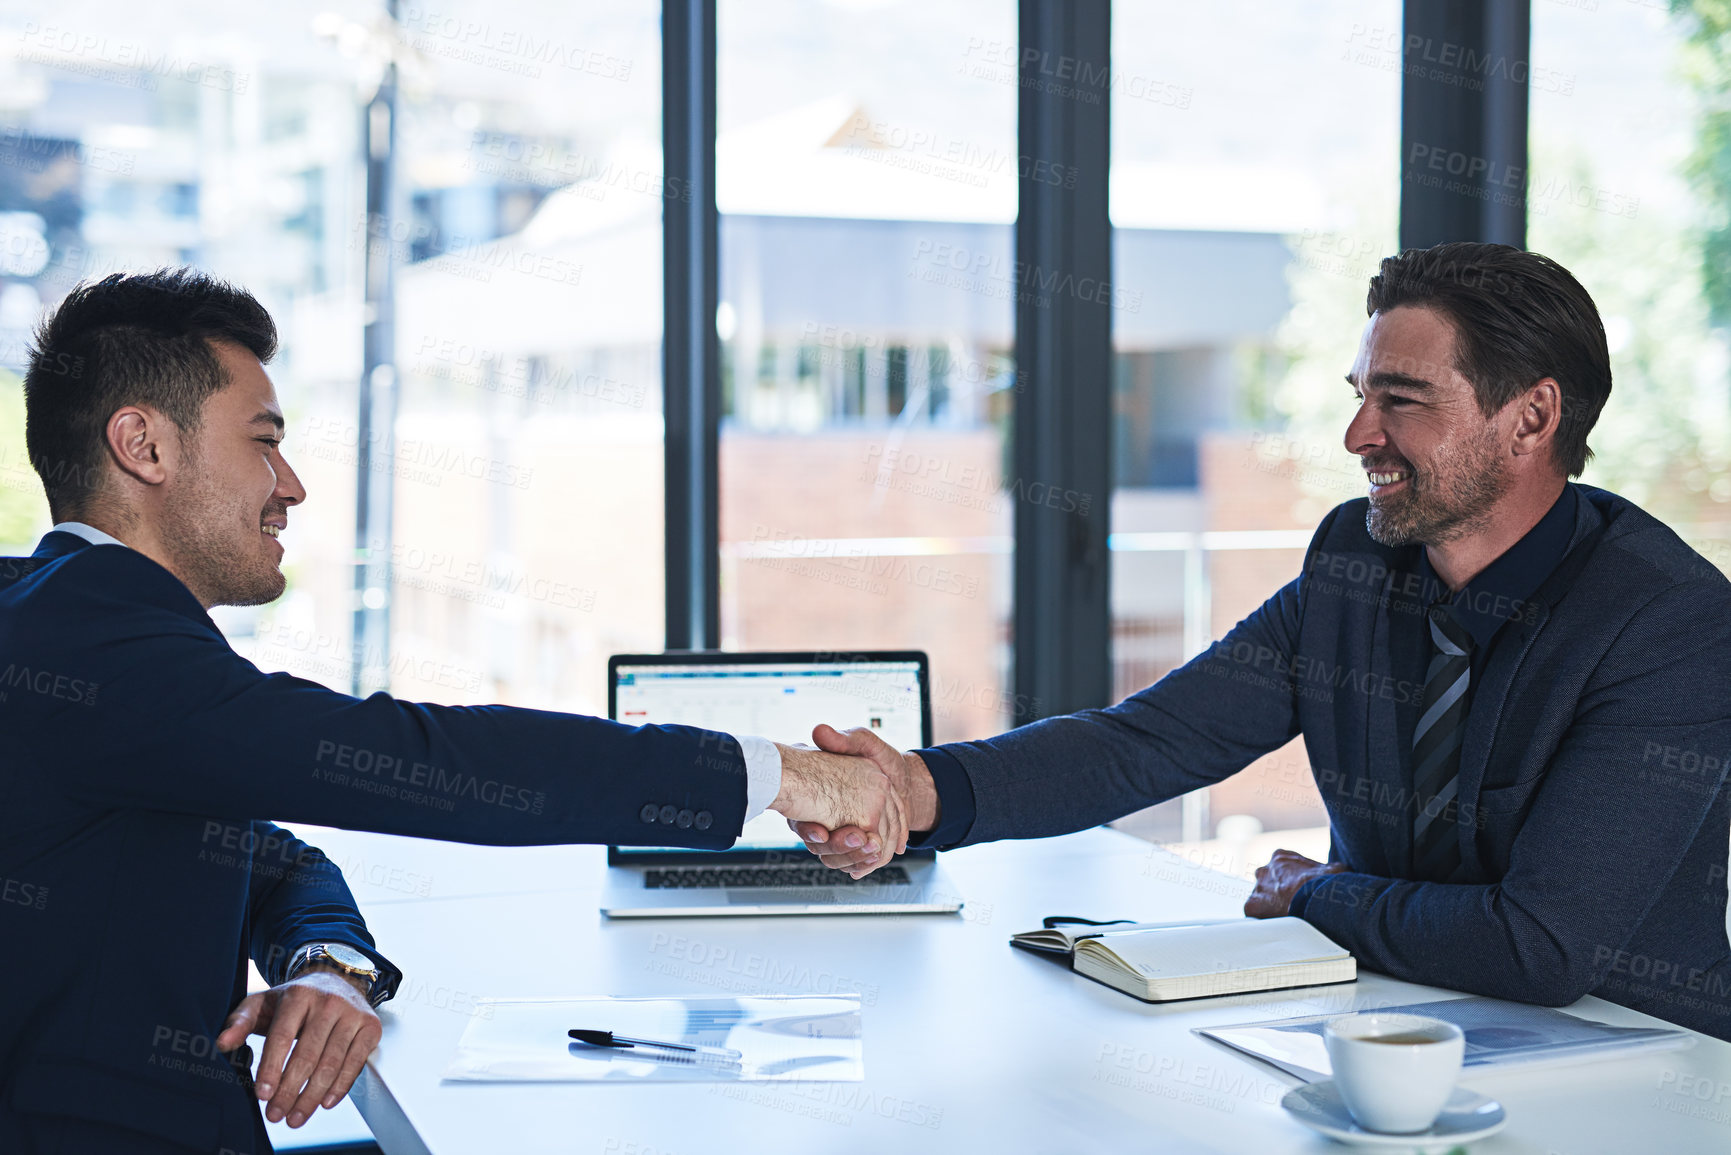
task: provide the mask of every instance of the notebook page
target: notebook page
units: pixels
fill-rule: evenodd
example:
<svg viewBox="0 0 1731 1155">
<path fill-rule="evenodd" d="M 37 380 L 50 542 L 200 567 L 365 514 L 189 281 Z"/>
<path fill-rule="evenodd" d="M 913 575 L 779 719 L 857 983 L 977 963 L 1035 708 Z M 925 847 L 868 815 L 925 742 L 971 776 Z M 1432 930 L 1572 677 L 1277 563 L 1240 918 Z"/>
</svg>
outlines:
<svg viewBox="0 0 1731 1155">
<path fill-rule="evenodd" d="M 1070 954 L 1080 942 L 1155 929 L 1198 926 L 1241 921 L 1238 919 L 1192 919 L 1177 921 L 1099 924 L 1098 925 L 1074 924 L 1019 933 L 1010 936 L 1012 944 L 1053 953 Z"/>
<path fill-rule="evenodd" d="M 1302 919 L 1286 917 L 1267 920 L 1247 919 L 1215 925 L 1152 931 L 1142 934 L 1113 936 L 1099 941 L 1135 971 L 1151 979 L 1158 979 L 1273 967 L 1281 967 L 1346 957 L 1348 953 Z"/>
</svg>

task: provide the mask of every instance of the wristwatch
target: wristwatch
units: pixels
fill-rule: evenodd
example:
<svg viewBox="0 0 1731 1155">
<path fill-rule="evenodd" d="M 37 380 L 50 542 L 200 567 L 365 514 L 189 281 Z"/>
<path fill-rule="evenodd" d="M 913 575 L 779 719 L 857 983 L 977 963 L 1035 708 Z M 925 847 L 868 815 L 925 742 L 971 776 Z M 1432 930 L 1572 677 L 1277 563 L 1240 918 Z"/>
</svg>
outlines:
<svg viewBox="0 0 1731 1155">
<path fill-rule="evenodd" d="M 286 972 L 286 978 L 291 980 L 302 970 L 315 963 L 331 965 L 347 975 L 365 980 L 369 985 L 368 1000 L 375 1008 L 385 1000 L 386 994 L 379 982 L 381 972 L 373 960 L 355 948 L 343 943 L 315 943 L 302 947 L 291 960 Z"/>
</svg>

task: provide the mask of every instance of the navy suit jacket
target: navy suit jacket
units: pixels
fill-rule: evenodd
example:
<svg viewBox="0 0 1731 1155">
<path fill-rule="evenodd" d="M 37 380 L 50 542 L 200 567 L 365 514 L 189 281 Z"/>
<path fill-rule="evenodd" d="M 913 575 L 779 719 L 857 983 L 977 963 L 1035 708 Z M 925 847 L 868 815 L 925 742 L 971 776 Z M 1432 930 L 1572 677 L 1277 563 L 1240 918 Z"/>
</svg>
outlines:
<svg viewBox="0 0 1731 1155">
<path fill-rule="evenodd" d="M 1563 1006 L 1589 993 L 1731 1040 L 1731 945 L 1727 941 L 1727 853 L 1731 830 L 1731 583 L 1659 521 L 1615 494 L 1580 485 L 1573 536 L 1566 556 L 1530 600 L 1503 608 L 1509 618 L 1474 691 L 1461 755 L 1458 816 L 1462 869 L 1449 884 L 1407 880 L 1415 799 L 1396 745 L 1395 706 L 1423 690 L 1390 656 L 1392 615 L 1419 612 L 1418 546 L 1392 550 L 1367 536 L 1365 499 L 1344 503 L 1323 520 L 1297 577 L 1198 658 L 1115 707 L 1036 722 L 990 740 L 939 747 L 965 770 L 978 811 L 960 844 L 1076 831 L 1221 780 L 1301 733 L 1332 827 L 1333 855 L 1348 871 L 1312 880 L 1299 891 L 1292 909 L 1374 969 L 1403 979 L 1528 1002 Z"/>
<path fill-rule="evenodd" d="M 628 727 L 596 718 L 505 707 L 448 707 L 401 702 L 381 693 L 361 700 L 285 674 L 265 674 L 235 653 L 184 585 L 141 552 L 51 532 L 31 559 L 0 559 L 0 1074 L 0 1152 L 262 1152 L 271 1149 L 245 1077 L 211 1045 L 244 990 L 247 958 L 275 985 L 297 948 L 310 942 L 349 942 L 398 974 L 376 950 L 337 866 L 263 817 L 483 844 L 621 843 L 726 848 L 739 834 L 747 798 L 743 757 L 732 737 L 679 726 Z"/>
</svg>

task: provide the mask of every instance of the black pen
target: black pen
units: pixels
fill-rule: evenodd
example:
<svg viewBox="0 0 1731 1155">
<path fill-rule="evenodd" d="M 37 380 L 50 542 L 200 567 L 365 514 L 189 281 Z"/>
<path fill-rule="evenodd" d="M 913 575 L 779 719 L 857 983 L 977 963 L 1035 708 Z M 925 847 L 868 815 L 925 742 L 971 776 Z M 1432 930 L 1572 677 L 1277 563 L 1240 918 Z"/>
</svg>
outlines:
<svg viewBox="0 0 1731 1155">
<path fill-rule="evenodd" d="M 580 1029 L 570 1029 L 567 1036 L 591 1046 L 624 1050 L 650 1048 L 674 1053 L 666 1056 L 645 1055 L 641 1057 L 693 1058 L 706 1057 L 728 1062 L 738 1061 L 743 1057 L 742 1052 L 733 1049 L 633 1038 L 602 1030 Z"/>
</svg>

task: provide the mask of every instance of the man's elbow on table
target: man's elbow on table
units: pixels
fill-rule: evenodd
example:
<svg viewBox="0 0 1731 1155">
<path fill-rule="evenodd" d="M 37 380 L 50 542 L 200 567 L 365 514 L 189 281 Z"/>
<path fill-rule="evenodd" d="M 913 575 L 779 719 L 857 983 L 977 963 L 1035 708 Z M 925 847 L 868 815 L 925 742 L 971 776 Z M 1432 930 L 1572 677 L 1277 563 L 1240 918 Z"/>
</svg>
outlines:
<svg viewBox="0 0 1731 1155">
<path fill-rule="evenodd" d="M 1571 1005 L 1587 995 L 1598 985 L 1590 973 L 1582 973 L 1579 968 L 1567 967 L 1561 970 L 1523 975 L 1517 981 L 1517 989 L 1499 995 L 1514 1001 L 1549 1007 L 1563 1007 Z"/>
<path fill-rule="evenodd" d="M 1473 993 L 1546 1007 L 1566 1007 L 1596 990 L 1603 980 L 1602 948 L 1556 941 L 1548 932 L 1536 926 L 1530 929 L 1548 940 L 1540 948 L 1523 951 L 1511 945 L 1499 947 L 1486 942 L 1483 950 L 1464 940 L 1451 962 L 1459 968 L 1458 977 L 1445 975 L 1438 979 L 1419 979 Z M 1500 966 L 1492 962 L 1494 949 L 1504 951 Z"/>
</svg>

